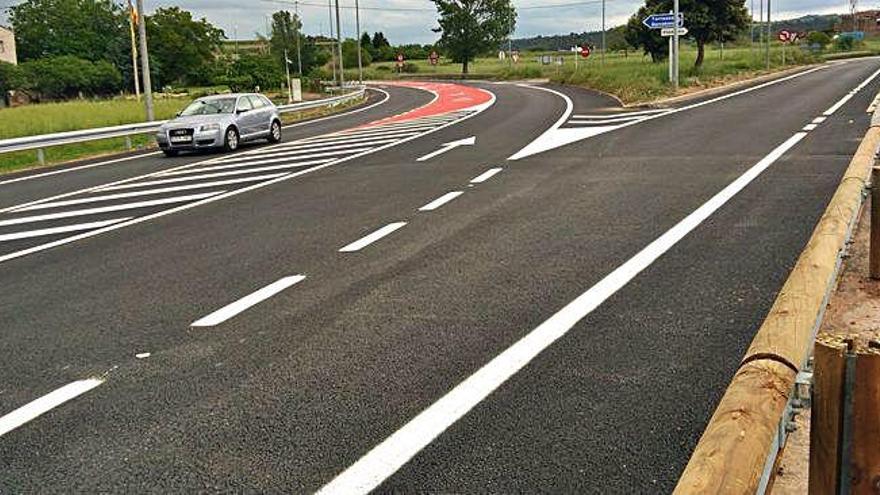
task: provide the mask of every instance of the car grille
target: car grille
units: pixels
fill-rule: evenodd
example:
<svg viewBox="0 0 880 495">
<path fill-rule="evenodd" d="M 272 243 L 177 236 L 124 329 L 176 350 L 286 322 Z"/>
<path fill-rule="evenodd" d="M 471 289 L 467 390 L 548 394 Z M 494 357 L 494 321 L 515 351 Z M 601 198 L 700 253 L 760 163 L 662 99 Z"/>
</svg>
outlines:
<svg viewBox="0 0 880 495">
<path fill-rule="evenodd" d="M 190 128 L 183 128 L 181 129 L 173 129 L 169 131 L 169 135 L 172 136 L 192 136 L 194 133 L 194 129 Z"/>
</svg>

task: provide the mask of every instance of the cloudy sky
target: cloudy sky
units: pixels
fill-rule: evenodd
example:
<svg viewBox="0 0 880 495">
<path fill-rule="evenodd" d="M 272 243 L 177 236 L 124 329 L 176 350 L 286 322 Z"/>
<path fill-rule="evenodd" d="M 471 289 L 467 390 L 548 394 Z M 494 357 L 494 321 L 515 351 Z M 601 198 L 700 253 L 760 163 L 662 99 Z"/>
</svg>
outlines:
<svg viewBox="0 0 880 495">
<path fill-rule="evenodd" d="M 144 0 L 146 10 L 151 11 L 160 6 L 177 5 L 207 19 L 225 30 L 229 38 L 248 39 L 258 32 L 266 32 L 268 19 L 273 11 L 281 9 L 293 10 L 293 0 L 241 0 Z M 361 9 L 361 31 L 384 31 L 392 43 L 432 43 L 437 37 L 430 29 L 435 27 L 435 12 L 431 0 L 359 0 Z M 601 25 L 601 0 L 513 0 L 519 13 L 516 37 L 598 30 Z M 772 0 L 773 18 L 780 19 L 813 13 L 838 13 L 848 11 L 848 0 Z M 328 0 L 299 0 L 306 32 L 313 34 L 328 33 L 329 19 Z M 622 24 L 642 4 L 643 0 L 607 0 L 608 26 Z M 342 8 L 343 35 L 353 36 L 355 32 L 353 0 L 339 0 Z M 861 9 L 880 8 L 880 0 L 861 0 Z M 756 10 L 761 0 L 745 0 L 748 7 L 754 1 Z M 0 5 L 18 3 L 13 0 L 0 0 Z M 6 21 L 1 15 L 0 22 Z"/>
</svg>

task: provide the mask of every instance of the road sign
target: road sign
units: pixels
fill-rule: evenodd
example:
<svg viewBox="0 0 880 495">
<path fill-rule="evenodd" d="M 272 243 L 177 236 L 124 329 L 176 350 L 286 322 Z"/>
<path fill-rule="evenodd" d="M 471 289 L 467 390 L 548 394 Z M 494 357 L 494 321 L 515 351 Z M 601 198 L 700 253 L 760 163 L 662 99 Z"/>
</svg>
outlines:
<svg viewBox="0 0 880 495">
<path fill-rule="evenodd" d="M 429 57 L 431 65 L 437 65 L 439 60 L 439 55 L 436 51 L 432 51 Z"/>
<path fill-rule="evenodd" d="M 581 57 L 586 58 L 590 57 L 592 51 L 590 46 L 588 45 L 583 45 L 580 49 L 580 53 Z"/>
<path fill-rule="evenodd" d="M 666 37 L 671 37 L 675 35 L 675 28 L 663 28 L 661 31 L 661 36 Z M 687 28 L 682 27 L 678 29 L 678 36 L 685 36 L 689 32 Z"/>
<path fill-rule="evenodd" d="M 670 13 L 671 14 L 652 14 L 643 20 L 643 24 L 650 29 L 655 29 L 672 28 L 676 27 L 675 15 Z M 684 26 L 684 13 L 679 13 L 677 25 L 679 28 Z"/>
<path fill-rule="evenodd" d="M 400 63 L 404 62 L 405 59 L 403 54 L 401 53 L 400 52 L 397 56 L 397 61 Z"/>
<path fill-rule="evenodd" d="M 791 37 L 793 33 L 787 30 L 780 30 L 777 35 L 778 39 L 782 42 L 789 42 L 791 41 Z"/>
</svg>

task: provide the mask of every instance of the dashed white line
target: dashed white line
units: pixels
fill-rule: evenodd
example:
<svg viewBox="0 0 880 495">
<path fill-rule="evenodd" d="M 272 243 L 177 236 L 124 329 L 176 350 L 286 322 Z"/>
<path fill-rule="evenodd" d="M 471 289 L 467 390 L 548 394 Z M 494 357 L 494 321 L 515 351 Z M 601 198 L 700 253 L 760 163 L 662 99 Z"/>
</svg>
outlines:
<svg viewBox="0 0 880 495">
<path fill-rule="evenodd" d="M 431 211 L 435 210 L 448 203 L 465 193 L 462 191 L 453 191 L 455 192 L 450 192 L 438 198 L 423 206 L 418 209 L 420 211 Z"/>
<path fill-rule="evenodd" d="M 58 227 L 19 232 L 0 235 L 0 242 L 16 240 L 43 236 L 74 232 L 104 227 L 116 223 L 131 219 L 131 217 L 125 217 L 111 220 L 87 223 L 68 225 Z"/>
<path fill-rule="evenodd" d="M 470 180 L 470 183 L 476 184 L 477 183 L 482 183 L 488 180 L 498 173 L 502 171 L 502 168 L 498 167 L 499 168 L 494 168 L 490 169 L 474 178 Z"/>
<path fill-rule="evenodd" d="M 356 252 L 392 233 L 406 225 L 406 222 L 396 222 L 387 225 L 372 233 L 352 243 L 345 246 L 338 251 L 340 252 Z"/>
<path fill-rule="evenodd" d="M 0 436 L 9 432 L 68 401 L 73 399 L 95 388 L 104 382 L 99 379 L 87 379 L 73 382 L 27 404 L 0 418 Z"/>
<path fill-rule="evenodd" d="M 0 221 L 0 226 L 14 225 L 79 216 L 98 214 L 122 210 L 142 208 L 192 201 L 196 201 L 220 194 L 226 191 L 213 191 L 208 193 L 180 196 L 155 200 L 130 203 L 110 206 L 68 211 L 57 213 L 16 218 L 8 220 Z"/>
<path fill-rule="evenodd" d="M 801 130 L 808 132 L 814 130 L 819 126 L 816 124 L 810 123 L 812 124 L 808 124 Z"/>
<path fill-rule="evenodd" d="M 210 314 L 192 323 L 191 327 L 209 327 L 218 325 L 228 320 L 263 301 L 304 280 L 306 277 L 302 275 L 296 275 L 283 278 Z"/>
<path fill-rule="evenodd" d="M 301 167 L 311 165 L 312 163 L 297 163 L 252 168 L 207 174 L 179 176 L 173 178 L 141 182 L 130 183 L 100 188 L 99 191 L 105 191 L 129 189 L 150 186 L 199 180 L 212 178 L 223 177 L 270 171 L 282 170 Z M 320 160 L 315 164 L 322 165 L 332 160 Z M 199 172 L 198 170 L 193 172 Z"/>
<path fill-rule="evenodd" d="M 819 124 L 823 123 L 826 119 L 827 121 L 827 117 L 823 116 L 819 116 L 812 121 L 812 123 Z"/>
</svg>

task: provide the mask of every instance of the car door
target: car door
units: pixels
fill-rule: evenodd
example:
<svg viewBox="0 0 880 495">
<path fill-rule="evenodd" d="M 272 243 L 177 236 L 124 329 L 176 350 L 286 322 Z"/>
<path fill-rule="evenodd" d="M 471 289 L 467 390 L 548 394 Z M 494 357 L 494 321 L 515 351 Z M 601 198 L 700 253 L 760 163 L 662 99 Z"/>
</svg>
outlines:
<svg viewBox="0 0 880 495">
<path fill-rule="evenodd" d="M 240 136 L 244 138 L 256 132 L 256 119 L 258 118 L 253 110 L 253 107 L 250 100 L 247 96 L 240 96 L 236 108 L 236 120 L 239 130 Z"/>
<path fill-rule="evenodd" d="M 248 95 L 257 118 L 255 123 L 256 127 L 255 132 L 260 133 L 260 135 L 268 135 L 270 124 L 271 113 L 269 108 L 263 98 L 259 95 Z"/>
</svg>

